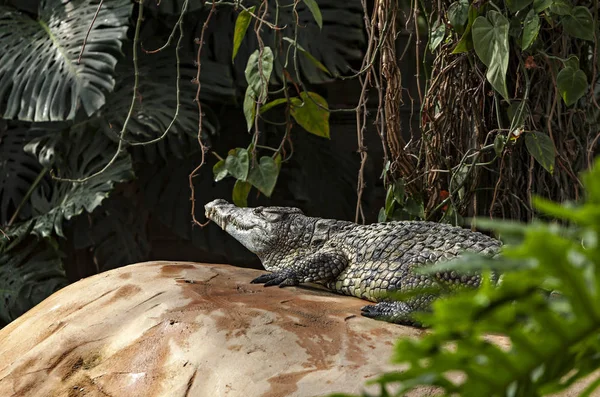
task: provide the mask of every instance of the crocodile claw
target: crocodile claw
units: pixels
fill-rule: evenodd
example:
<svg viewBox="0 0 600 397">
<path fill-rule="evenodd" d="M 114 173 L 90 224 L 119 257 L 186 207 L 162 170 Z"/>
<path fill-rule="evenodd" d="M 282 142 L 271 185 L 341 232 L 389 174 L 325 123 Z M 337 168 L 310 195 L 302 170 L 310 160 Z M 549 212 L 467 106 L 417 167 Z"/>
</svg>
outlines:
<svg viewBox="0 0 600 397">
<path fill-rule="evenodd" d="M 266 287 L 277 285 L 281 287 L 298 285 L 300 283 L 293 274 L 289 273 L 270 273 L 264 274 L 252 280 L 251 283 L 256 284 L 262 284 Z"/>
<path fill-rule="evenodd" d="M 421 327 L 424 326 L 412 317 L 413 310 L 409 305 L 403 302 L 392 301 L 392 302 L 383 301 L 373 305 L 368 305 L 361 308 L 361 314 L 366 317 L 390 322 L 398 324 Z"/>
</svg>

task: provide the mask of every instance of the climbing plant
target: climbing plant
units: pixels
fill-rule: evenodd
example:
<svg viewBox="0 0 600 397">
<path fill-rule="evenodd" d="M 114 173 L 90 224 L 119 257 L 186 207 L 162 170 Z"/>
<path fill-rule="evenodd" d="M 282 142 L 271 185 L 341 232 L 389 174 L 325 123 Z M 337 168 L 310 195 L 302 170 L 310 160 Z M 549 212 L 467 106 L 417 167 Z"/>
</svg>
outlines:
<svg viewBox="0 0 600 397">
<path fill-rule="evenodd" d="M 536 194 L 562 201 L 580 197 L 582 184 L 576 174 L 590 166 L 595 155 L 599 153 L 598 104 L 598 5 L 593 1 L 549 0 L 497 1 L 459 1 L 411 2 L 412 12 L 404 19 L 415 35 L 420 36 L 424 30 L 429 33 L 427 45 L 416 46 L 419 73 L 420 133 L 395 152 L 387 166 L 388 198 L 380 216 L 381 220 L 411 217 L 435 219 L 461 224 L 464 216 L 480 215 L 528 220 L 533 216 L 532 197 Z"/>
<path fill-rule="evenodd" d="M 121 0 L 0 0 L 0 255 L 0 326 L 10 321 L 69 281 L 97 272 L 147 259 L 151 249 L 147 230 L 151 212 L 176 232 L 206 248 L 207 242 L 192 238 L 186 164 L 203 162 L 206 150 L 223 136 L 233 133 L 222 129 L 218 113 L 236 107 L 256 132 L 250 147 L 233 149 L 219 168 L 239 180 L 233 192 L 236 203 L 245 201 L 239 186 L 247 193 L 251 187 L 270 197 L 282 165 L 289 157 L 289 127 L 272 124 L 285 136 L 279 150 L 266 147 L 258 136 L 269 107 L 288 108 L 289 117 L 310 133 L 327 136 L 327 103 L 313 88 L 349 71 L 349 62 L 360 57 L 363 39 L 360 1 L 350 1 L 341 9 L 336 1 L 304 1 L 203 2 L 184 0 L 141 1 Z M 94 269 L 82 269 L 82 258 L 93 264 Z M 289 105 L 276 100 L 289 96 Z M 174 180 L 173 168 L 183 177 Z M 337 20 L 340 13 L 346 17 L 342 23 Z"/>
</svg>

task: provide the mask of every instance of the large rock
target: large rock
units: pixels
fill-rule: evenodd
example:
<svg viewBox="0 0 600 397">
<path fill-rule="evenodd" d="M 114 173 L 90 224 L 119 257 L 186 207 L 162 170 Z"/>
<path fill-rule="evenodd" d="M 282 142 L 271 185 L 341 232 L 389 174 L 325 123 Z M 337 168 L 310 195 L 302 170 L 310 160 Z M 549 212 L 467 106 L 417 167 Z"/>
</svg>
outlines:
<svg viewBox="0 0 600 397">
<path fill-rule="evenodd" d="M 366 380 L 392 368 L 389 364 L 393 342 L 400 336 L 416 337 L 423 331 L 368 319 L 358 315 L 365 301 L 318 290 L 299 287 L 269 288 L 249 283 L 260 271 L 222 265 L 164 262 L 152 262 L 128 266 L 84 279 L 59 291 L 0 331 L 0 396 L 304 396 L 321 395 L 333 392 L 361 392 Z M 430 390 L 423 390 L 420 395 L 429 394 Z"/>
</svg>

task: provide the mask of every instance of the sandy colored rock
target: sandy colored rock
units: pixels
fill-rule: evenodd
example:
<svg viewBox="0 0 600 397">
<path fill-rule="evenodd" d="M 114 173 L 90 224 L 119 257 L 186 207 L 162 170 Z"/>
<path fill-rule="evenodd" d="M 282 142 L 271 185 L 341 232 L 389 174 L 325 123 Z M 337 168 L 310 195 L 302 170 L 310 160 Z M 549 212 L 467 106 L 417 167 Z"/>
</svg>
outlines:
<svg viewBox="0 0 600 397">
<path fill-rule="evenodd" d="M 400 336 L 417 336 L 423 331 L 364 318 L 358 313 L 366 301 L 302 287 L 268 288 L 248 283 L 262 271 L 222 265 L 164 262 L 152 262 L 128 266 L 81 280 L 59 291 L 0 331 L 0 396 L 308 396 L 339 392 L 361 392 L 366 380 L 392 368 L 389 364 L 393 343 Z"/>
<path fill-rule="evenodd" d="M 242 396 L 319 396 L 334 392 L 361 393 L 366 381 L 385 371 L 399 368 L 389 364 L 393 344 L 398 337 L 417 337 L 424 331 L 364 318 L 358 314 L 365 301 L 305 287 L 269 288 L 248 283 L 262 271 L 222 265 L 164 262 L 150 262 L 123 267 L 82 280 L 59 291 L 0 331 L 0 396 L 58 396 L 165 397 Z M 584 386 L 595 378 L 597 374 L 574 386 L 561 397 L 577 396 Z M 435 396 L 432 388 L 422 388 L 408 396 Z M 490 335 L 492 342 L 508 347 L 506 339 Z"/>
</svg>

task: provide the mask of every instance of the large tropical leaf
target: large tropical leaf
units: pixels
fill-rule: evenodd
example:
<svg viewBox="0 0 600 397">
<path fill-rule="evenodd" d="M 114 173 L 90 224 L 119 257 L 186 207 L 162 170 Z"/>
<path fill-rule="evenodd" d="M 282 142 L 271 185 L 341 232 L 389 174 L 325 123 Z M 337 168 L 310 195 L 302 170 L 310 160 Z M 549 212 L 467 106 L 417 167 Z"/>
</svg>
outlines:
<svg viewBox="0 0 600 397">
<path fill-rule="evenodd" d="M 16 118 L 29 121 L 55 121 L 73 119 L 81 107 L 89 117 L 105 103 L 105 94 L 113 89 L 115 83 L 113 73 L 121 48 L 121 40 L 125 38 L 132 5 L 129 0 L 105 0 L 89 35 L 81 63 L 77 64 L 78 56 L 100 0 L 47 0 L 41 2 L 37 20 L 10 7 L 0 6 L 0 40 L 2 47 L 0 54 L 0 116 L 4 118 Z"/>
<path fill-rule="evenodd" d="M 40 302 L 54 292 L 68 284 L 62 265 L 61 256 L 53 240 L 29 238 L 21 242 L 16 242 L 0 253 L 0 326 L 13 320 Z"/>
<path fill-rule="evenodd" d="M 105 172 L 83 183 L 54 181 L 49 192 L 45 189 L 37 189 L 33 192 L 31 200 L 33 217 L 36 222 L 33 230 L 35 234 L 47 237 L 54 231 L 63 238 L 63 222 L 85 212 L 91 213 L 107 198 L 116 183 L 131 179 L 133 175 L 131 160 L 128 154 L 122 154 Z M 50 146 L 57 146 L 62 156 L 54 165 L 53 169 L 59 177 L 74 179 L 84 178 L 102 169 L 109 161 L 116 149 L 116 145 L 112 142 L 101 132 L 92 128 L 85 129 L 81 127 L 75 128 L 61 136 L 53 135 L 47 138 L 36 146 L 36 153 Z"/>
<path fill-rule="evenodd" d="M 0 121 L 0 225 L 6 225 L 9 221 L 23 200 L 27 192 L 38 176 L 43 169 L 35 158 L 24 151 L 24 147 L 35 135 L 27 126 L 10 124 L 5 121 Z M 30 216 L 30 207 L 26 204 L 20 211 L 18 220 Z"/>
<path fill-rule="evenodd" d="M 175 115 L 177 107 L 177 73 L 174 46 L 153 54 L 138 53 L 139 83 L 133 116 L 128 122 L 126 140 L 144 142 L 160 137 L 167 129 Z M 179 93 L 180 108 L 177 117 L 165 138 L 158 143 L 143 147 L 145 161 L 153 162 L 159 153 L 165 159 L 173 155 L 180 159 L 192 148 L 197 148 L 198 114 L 198 107 L 194 100 L 198 86 L 191 81 L 196 77 L 196 68 L 188 62 L 182 62 L 180 66 Z M 102 110 L 102 116 L 107 122 L 102 125 L 109 131 L 109 136 L 116 137 L 120 131 L 129 109 L 133 93 L 134 71 L 132 63 L 129 58 L 117 66 L 117 83 L 114 93 L 107 97 L 107 103 Z M 232 102 L 235 95 L 232 79 L 227 70 L 223 74 L 222 67 L 214 62 L 207 61 L 203 65 L 201 77 L 202 87 L 202 99 L 209 98 L 215 101 Z M 220 124 L 208 104 L 202 102 L 204 140 L 216 133 Z M 144 46 L 160 45 L 160 41 L 150 39 L 144 42 Z M 191 59 L 191 54 L 180 54 L 180 60 Z M 152 29 L 155 36 L 157 30 Z"/>
<path fill-rule="evenodd" d="M 323 26 L 320 30 L 311 11 L 303 1 L 279 0 L 280 9 L 276 13 L 276 2 L 269 2 L 269 10 L 265 19 L 274 23 L 275 15 L 279 15 L 278 26 L 286 26 L 286 28 L 277 32 L 263 25 L 261 36 L 265 45 L 271 47 L 280 61 L 276 62 L 273 77 L 281 81 L 282 77 L 282 68 L 288 48 L 291 44 L 282 37 L 294 38 L 294 26 L 296 26 L 296 17 L 292 5 L 297 2 L 298 21 L 299 25 L 297 41 L 300 46 L 323 64 L 331 72 L 331 76 L 322 70 L 317 65 L 300 51 L 297 52 L 297 58 L 303 78 L 310 83 L 320 83 L 333 80 L 333 76 L 350 73 L 350 62 L 360 60 L 364 43 L 363 20 L 364 14 L 360 0 L 350 0 L 343 2 L 335 0 L 321 0 L 317 3 L 322 15 Z M 239 12 L 228 6 L 222 6 L 213 15 L 206 31 L 203 52 L 208 58 L 216 60 L 224 65 L 231 64 L 235 21 Z M 253 29 L 255 20 L 253 18 L 234 62 L 234 75 L 241 86 L 245 86 L 244 70 L 249 57 L 259 46 Z M 199 37 L 207 11 L 202 10 L 203 17 L 197 22 L 194 37 Z M 292 50 L 288 60 L 288 69 L 295 76 Z M 243 3 L 248 7 L 255 4 L 259 5 L 258 0 Z"/>
<path fill-rule="evenodd" d="M 137 206 L 134 200 L 120 196 L 111 196 L 89 216 L 76 217 L 74 221 L 73 245 L 75 249 L 91 248 L 93 253 L 94 261 L 98 265 L 101 272 L 122 266 L 147 260 L 150 250 L 150 245 L 147 237 L 146 228 L 148 218 L 146 213 Z"/>
</svg>

